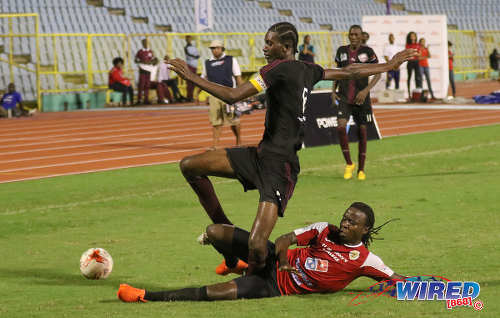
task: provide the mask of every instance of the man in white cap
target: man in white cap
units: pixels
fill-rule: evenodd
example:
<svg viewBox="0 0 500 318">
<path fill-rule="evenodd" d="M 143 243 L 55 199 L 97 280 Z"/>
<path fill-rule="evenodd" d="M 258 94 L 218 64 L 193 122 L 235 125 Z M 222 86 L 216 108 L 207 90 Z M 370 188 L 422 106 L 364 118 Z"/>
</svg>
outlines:
<svg viewBox="0 0 500 318">
<path fill-rule="evenodd" d="M 212 82 L 229 87 L 234 87 L 243 83 L 241 76 L 241 71 L 238 63 L 235 57 L 224 54 L 224 44 L 219 40 L 213 40 L 210 44 L 210 48 L 213 56 L 205 61 L 203 71 L 203 77 Z M 241 143 L 240 124 L 239 118 L 235 117 L 233 113 L 229 112 L 225 102 L 213 96 L 209 96 L 209 103 L 210 107 L 209 116 L 210 121 L 213 127 L 213 150 L 218 147 L 221 133 L 223 125 L 230 125 L 231 129 L 236 137 L 236 143 L 239 147 Z M 199 95 L 199 89 L 197 89 L 198 94 L 195 94 L 195 96 Z"/>
</svg>

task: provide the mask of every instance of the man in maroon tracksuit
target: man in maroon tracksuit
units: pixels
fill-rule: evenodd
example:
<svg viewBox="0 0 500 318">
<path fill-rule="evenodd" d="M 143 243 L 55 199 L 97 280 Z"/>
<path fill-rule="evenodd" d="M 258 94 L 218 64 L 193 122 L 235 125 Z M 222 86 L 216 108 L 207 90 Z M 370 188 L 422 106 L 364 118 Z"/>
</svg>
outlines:
<svg viewBox="0 0 500 318">
<path fill-rule="evenodd" d="M 151 77 L 151 72 L 141 68 L 141 64 L 154 64 L 158 61 L 154 56 L 152 50 L 148 48 L 148 40 L 143 38 L 142 43 L 143 47 L 137 53 L 135 57 L 135 63 L 139 64 L 139 76 L 138 95 L 138 99 L 137 104 L 141 104 L 141 99 L 144 93 L 144 104 L 150 104 L 149 99 L 149 89 L 151 84 L 150 75 Z"/>
</svg>

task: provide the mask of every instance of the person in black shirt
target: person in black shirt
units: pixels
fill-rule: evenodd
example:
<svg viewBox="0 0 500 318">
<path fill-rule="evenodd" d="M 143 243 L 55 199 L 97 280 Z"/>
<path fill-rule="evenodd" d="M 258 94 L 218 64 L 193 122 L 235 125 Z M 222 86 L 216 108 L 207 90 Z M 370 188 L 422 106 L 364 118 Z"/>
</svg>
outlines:
<svg viewBox="0 0 500 318">
<path fill-rule="evenodd" d="M 242 100 L 265 90 L 268 101 L 268 107 L 266 111 L 265 130 L 261 141 L 257 147 L 241 147 L 213 150 L 182 159 L 180 163 L 181 170 L 186 179 L 197 195 L 202 205 L 214 224 L 232 224 L 225 214 L 216 195 L 208 176 L 214 176 L 238 179 L 245 190 L 258 189 L 260 194 L 258 209 L 250 235 L 247 275 L 260 272 L 265 268 L 267 252 L 266 244 L 278 217 L 283 215 L 288 201 L 292 195 L 300 168 L 297 152 L 301 147 L 304 135 L 305 116 L 304 116 L 307 99 L 315 83 L 323 79 L 332 80 L 363 78 L 372 75 L 382 73 L 395 68 L 408 59 L 416 55 L 416 50 L 407 50 L 396 54 L 390 62 L 385 64 L 353 64 L 343 69 L 324 69 L 318 65 L 296 61 L 298 34 L 294 25 L 286 21 L 272 25 L 265 36 L 263 51 L 268 64 L 262 68 L 256 77 L 235 88 L 225 86 L 210 82 L 191 72 L 184 61 L 177 59 L 168 61 L 172 69 L 185 79 L 191 81 L 202 89 L 230 104 Z M 225 267 L 221 274 L 232 272 L 234 268 L 242 268 L 238 265 L 242 261 L 231 255 L 220 251 L 226 260 L 220 266 Z M 200 241 L 205 242 L 206 235 L 201 235 Z"/>
<path fill-rule="evenodd" d="M 346 127 L 351 114 L 358 128 L 359 137 L 358 170 L 358 180 L 365 180 L 366 176 L 364 169 L 367 145 L 367 129 L 366 125 L 372 121 L 372 112 L 370 96 L 370 91 L 380 79 L 381 75 L 377 74 L 369 81 L 368 77 L 352 80 L 341 80 L 333 83 L 332 101 L 338 100 L 338 124 L 337 131 L 339 139 L 339 143 L 346 163 L 346 167 L 344 173 L 344 179 L 351 179 L 356 165 L 351 161 Z M 362 28 L 358 25 L 352 25 L 349 30 L 349 45 L 339 47 L 336 54 L 335 61 L 338 67 L 345 67 L 354 63 L 366 63 L 377 64 L 378 60 L 376 55 L 372 48 L 361 43 L 362 35 Z M 339 92 L 336 91 L 339 85 Z"/>
</svg>

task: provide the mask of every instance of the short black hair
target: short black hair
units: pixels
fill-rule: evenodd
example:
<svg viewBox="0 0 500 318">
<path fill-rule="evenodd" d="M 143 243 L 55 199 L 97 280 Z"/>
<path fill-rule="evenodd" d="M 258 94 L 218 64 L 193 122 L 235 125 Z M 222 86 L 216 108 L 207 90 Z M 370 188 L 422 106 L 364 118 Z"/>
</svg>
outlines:
<svg viewBox="0 0 500 318">
<path fill-rule="evenodd" d="M 113 66 L 116 66 L 117 64 L 122 63 L 123 65 L 124 61 L 121 57 L 117 57 L 113 59 Z"/>
<path fill-rule="evenodd" d="M 355 25 L 351 25 L 349 28 L 349 31 L 348 32 L 350 33 L 352 29 L 360 29 L 362 33 L 363 31 L 363 30 L 361 26 L 356 24 Z"/>
<path fill-rule="evenodd" d="M 298 52 L 297 48 L 298 40 L 298 33 L 296 27 L 292 24 L 288 22 L 280 22 L 271 26 L 268 30 L 268 32 L 274 32 L 278 33 L 280 43 L 284 45 L 292 48 L 294 54 Z"/>
<path fill-rule="evenodd" d="M 363 236 L 361 240 L 364 245 L 368 247 L 373 240 L 375 235 L 377 235 L 380 229 L 388 223 L 399 219 L 391 219 L 380 226 L 374 227 L 375 222 L 375 218 L 373 209 L 367 204 L 362 202 L 353 202 L 349 208 L 354 208 L 361 212 L 365 214 L 366 217 L 365 226 L 368 227 L 368 232 Z"/>
</svg>

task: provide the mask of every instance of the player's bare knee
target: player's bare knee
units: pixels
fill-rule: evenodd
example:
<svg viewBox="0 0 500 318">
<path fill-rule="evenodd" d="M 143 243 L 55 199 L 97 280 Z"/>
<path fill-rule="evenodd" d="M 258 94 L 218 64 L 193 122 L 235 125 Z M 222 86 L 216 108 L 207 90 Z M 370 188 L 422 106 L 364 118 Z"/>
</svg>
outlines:
<svg viewBox="0 0 500 318">
<path fill-rule="evenodd" d="M 254 236 L 249 238 L 248 247 L 249 247 L 249 251 L 253 251 L 255 253 L 259 255 L 264 255 L 266 251 L 267 244 L 267 240 L 265 238 L 258 236 Z"/>
<path fill-rule="evenodd" d="M 211 242 L 216 242 L 214 241 L 222 240 L 224 235 L 223 225 L 221 224 L 212 224 L 207 226 L 206 231 L 208 238 Z"/>
<path fill-rule="evenodd" d="M 179 164 L 181 171 L 182 172 L 184 176 L 191 176 L 193 168 L 192 167 L 192 156 L 187 156 L 189 157 L 185 157 L 181 160 Z"/>
</svg>

